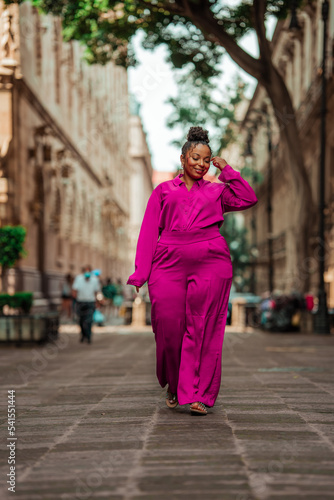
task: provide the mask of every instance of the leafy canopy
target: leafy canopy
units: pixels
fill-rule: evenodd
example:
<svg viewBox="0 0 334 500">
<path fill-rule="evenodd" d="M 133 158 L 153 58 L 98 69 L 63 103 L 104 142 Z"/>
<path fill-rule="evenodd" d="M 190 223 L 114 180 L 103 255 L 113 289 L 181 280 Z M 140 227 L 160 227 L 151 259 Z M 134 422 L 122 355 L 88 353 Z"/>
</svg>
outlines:
<svg viewBox="0 0 334 500">
<path fill-rule="evenodd" d="M 281 19 L 286 18 L 291 7 L 290 0 L 267 0 L 264 7 L 260 0 L 241 0 L 237 5 L 231 5 L 223 0 L 43 0 L 31 0 L 33 5 L 42 12 L 60 16 L 63 24 L 64 41 L 78 40 L 86 47 L 85 58 L 88 62 L 104 64 L 111 60 L 125 67 L 137 64 L 130 41 L 139 29 L 144 35 L 141 42 L 144 48 L 152 50 L 163 43 L 168 49 L 167 61 L 171 62 L 175 68 L 185 70 L 185 74 L 177 76 L 179 95 L 168 102 L 175 108 L 168 122 L 170 128 L 180 123 L 184 126 L 210 124 L 218 131 L 224 118 L 234 123 L 234 114 L 229 105 L 233 103 L 231 94 L 229 103 L 216 96 L 216 86 L 213 78 L 221 76 L 222 57 L 227 50 L 231 53 L 231 41 L 236 44 L 245 34 L 255 30 L 260 41 L 261 35 L 259 26 L 271 16 Z M 232 129 L 228 126 L 220 132 L 222 148 L 232 140 Z M 309 2 L 313 0 L 296 0 L 297 9 L 303 2 Z M 21 3 L 25 0 L 4 0 L 8 3 Z M 255 59 L 247 62 L 249 68 L 253 68 Z M 240 95 L 240 87 L 235 97 L 238 101 Z M 193 96 L 192 100 L 185 100 L 185 96 Z"/>
<path fill-rule="evenodd" d="M 235 113 L 236 106 L 243 100 L 245 91 L 247 84 L 237 77 L 231 86 L 227 87 L 225 91 L 220 90 L 214 78 L 209 79 L 205 79 L 191 70 L 176 77 L 178 86 L 178 93 L 176 97 L 171 97 L 166 101 L 173 106 L 173 110 L 167 120 L 167 126 L 170 128 L 180 128 L 182 131 L 182 139 L 173 141 L 174 145 L 181 148 L 186 139 L 184 135 L 190 126 L 202 126 L 208 129 L 210 133 L 210 145 L 214 155 L 218 154 L 220 150 L 226 148 L 229 143 L 237 141 L 236 129 L 237 119 Z"/>
<path fill-rule="evenodd" d="M 62 18 L 64 40 L 80 40 L 86 47 L 86 58 L 88 62 L 105 64 L 111 59 L 126 67 L 135 63 L 134 53 L 128 43 L 139 28 L 145 33 L 144 48 L 152 49 L 161 44 L 165 44 L 169 47 L 170 60 L 178 69 L 190 61 L 201 74 L 211 76 L 215 74 L 215 67 L 224 50 L 218 39 L 198 27 L 202 12 L 222 31 L 237 42 L 247 33 L 256 28 L 253 1 L 245 0 L 233 6 L 227 4 L 222 0 L 62 0 L 30 0 L 43 13 L 51 13 Z M 289 0 L 267 0 L 264 17 L 273 16 L 279 19 L 286 18 L 291 7 Z M 5 4 L 22 3 L 26 0 L 5 0 Z M 297 0 L 296 4 L 298 8 L 302 3 L 311 0 Z"/>
</svg>

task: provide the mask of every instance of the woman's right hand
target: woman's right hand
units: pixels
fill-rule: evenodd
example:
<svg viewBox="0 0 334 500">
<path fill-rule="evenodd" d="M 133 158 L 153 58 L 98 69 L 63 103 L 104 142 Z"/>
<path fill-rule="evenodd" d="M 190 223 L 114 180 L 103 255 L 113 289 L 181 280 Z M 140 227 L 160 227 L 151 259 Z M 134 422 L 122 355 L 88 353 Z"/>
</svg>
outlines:
<svg viewBox="0 0 334 500">
<path fill-rule="evenodd" d="M 211 160 L 213 164 L 216 168 L 218 168 L 222 171 L 225 166 L 228 165 L 228 164 L 225 159 L 221 158 L 217 156 L 216 156 L 212 158 L 211 159 Z"/>
</svg>

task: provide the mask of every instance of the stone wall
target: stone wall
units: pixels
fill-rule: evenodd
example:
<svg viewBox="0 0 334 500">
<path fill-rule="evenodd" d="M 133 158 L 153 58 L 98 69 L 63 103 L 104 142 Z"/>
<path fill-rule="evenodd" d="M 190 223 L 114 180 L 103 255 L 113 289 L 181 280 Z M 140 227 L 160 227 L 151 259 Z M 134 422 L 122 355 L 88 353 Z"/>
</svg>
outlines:
<svg viewBox="0 0 334 500">
<path fill-rule="evenodd" d="M 134 273 L 134 264 L 137 242 L 140 229 L 149 196 L 151 195 L 153 189 L 152 180 L 152 172 L 151 157 L 147 145 L 146 136 L 139 116 L 134 114 L 130 118 L 130 144 L 129 155 L 131 166 L 130 175 L 131 173 L 130 186 L 130 197 L 129 244 L 129 252 L 131 262 L 129 274 Z"/>
<path fill-rule="evenodd" d="M 26 247 L 29 255 L 17 265 L 16 289 L 34 290 L 36 297 L 57 303 L 64 274 L 79 272 L 84 264 L 89 263 L 95 268 L 102 269 L 103 277 L 126 278 L 130 264 L 128 251 L 129 195 L 129 123 L 127 77 L 126 70 L 110 63 L 105 66 L 88 66 L 83 59 L 83 49 L 77 42 L 63 43 L 60 20 L 51 16 L 42 16 L 28 3 L 6 7 L 0 1 L 0 220 L 1 224 L 23 224 L 27 229 Z"/>
</svg>

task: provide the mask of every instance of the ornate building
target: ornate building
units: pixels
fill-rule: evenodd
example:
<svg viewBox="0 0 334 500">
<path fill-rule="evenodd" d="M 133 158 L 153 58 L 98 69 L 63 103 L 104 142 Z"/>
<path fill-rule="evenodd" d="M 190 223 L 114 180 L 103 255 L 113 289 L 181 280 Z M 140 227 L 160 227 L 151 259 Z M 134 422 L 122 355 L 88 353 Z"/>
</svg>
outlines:
<svg viewBox="0 0 334 500">
<path fill-rule="evenodd" d="M 280 140 L 280 129 L 289 118 L 281 109 L 276 117 L 263 87 L 258 84 L 241 124 L 240 133 L 244 146 L 251 135 L 253 148 L 252 166 L 263 175 L 264 180 L 256 189 L 259 201 L 256 207 L 256 235 L 258 259 L 256 269 L 256 292 L 260 294 L 268 290 L 268 238 L 272 239 L 274 290 L 289 293 L 295 288 L 294 276 L 297 263 L 299 259 L 294 242 L 296 230 L 292 216 L 295 204 L 292 177 L 285 160 L 288 154 Z M 322 0 L 315 0 L 307 3 L 297 14 L 301 30 L 293 32 L 289 29 L 289 19 L 278 22 L 273 37 L 272 44 L 273 58 L 285 80 L 293 101 L 301 137 L 305 163 L 312 187 L 314 200 L 318 204 L 319 194 L 320 133 L 321 89 L 323 23 L 321 17 Z M 334 308 L 334 122 L 334 1 L 330 0 L 330 16 L 328 24 L 327 108 L 326 167 L 326 197 L 327 213 L 326 260 L 329 306 Z M 268 235 L 268 165 L 270 160 L 268 150 L 268 128 L 266 124 L 267 117 L 272 135 L 272 152 L 271 156 L 272 174 L 272 233 Z M 310 267 L 314 270 L 311 276 L 310 291 L 316 295 L 318 284 L 318 263 L 316 254 L 311 257 Z M 246 222 L 251 232 L 251 214 L 245 211 Z M 318 227 L 313 227 L 313 239 L 317 238 Z M 262 110 L 262 119 L 257 112 L 251 110 Z M 258 124 L 256 128 L 251 124 L 254 119 Z"/>
<path fill-rule="evenodd" d="M 105 66 L 89 66 L 82 60 L 83 48 L 77 43 L 63 43 L 60 19 L 50 16 L 42 16 L 28 3 L 6 7 L 0 0 L 0 224 L 21 224 L 27 228 L 26 248 L 29 255 L 19 262 L 15 270 L 16 290 L 33 290 L 36 305 L 49 305 L 57 302 L 60 294 L 60 284 L 65 273 L 77 274 L 86 263 L 102 270 L 103 277 L 126 278 L 129 268 L 128 242 L 129 202 L 129 124 L 127 78 L 126 70 L 110 63 Z"/>
<path fill-rule="evenodd" d="M 147 144 L 146 135 L 143 129 L 137 106 L 132 106 L 130 120 L 130 146 L 129 153 L 131 168 L 130 191 L 130 199 L 129 210 L 130 214 L 129 223 L 129 248 L 130 262 L 129 275 L 134 272 L 134 265 L 137 242 L 142 221 L 145 211 L 148 199 L 153 191 L 152 177 L 153 171 L 151 163 L 151 156 Z"/>
</svg>

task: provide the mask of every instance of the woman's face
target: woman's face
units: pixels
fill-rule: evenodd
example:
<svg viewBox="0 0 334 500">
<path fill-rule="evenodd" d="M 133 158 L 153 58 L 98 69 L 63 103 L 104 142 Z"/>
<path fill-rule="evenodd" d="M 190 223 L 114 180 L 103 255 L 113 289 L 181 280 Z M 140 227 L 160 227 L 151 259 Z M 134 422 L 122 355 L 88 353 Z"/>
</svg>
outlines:
<svg viewBox="0 0 334 500">
<path fill-rule="evenodd" d="M 202 144 L 198 144 L 187 152 L 185 157 L 181 156 L 181 160 L 184 170 L 192 179 L 197 180 L 201 178 L 206 174 L 209 169 L 210 165 L 211 154 L 210 149 L 207 145 Z"/>
</svg>

